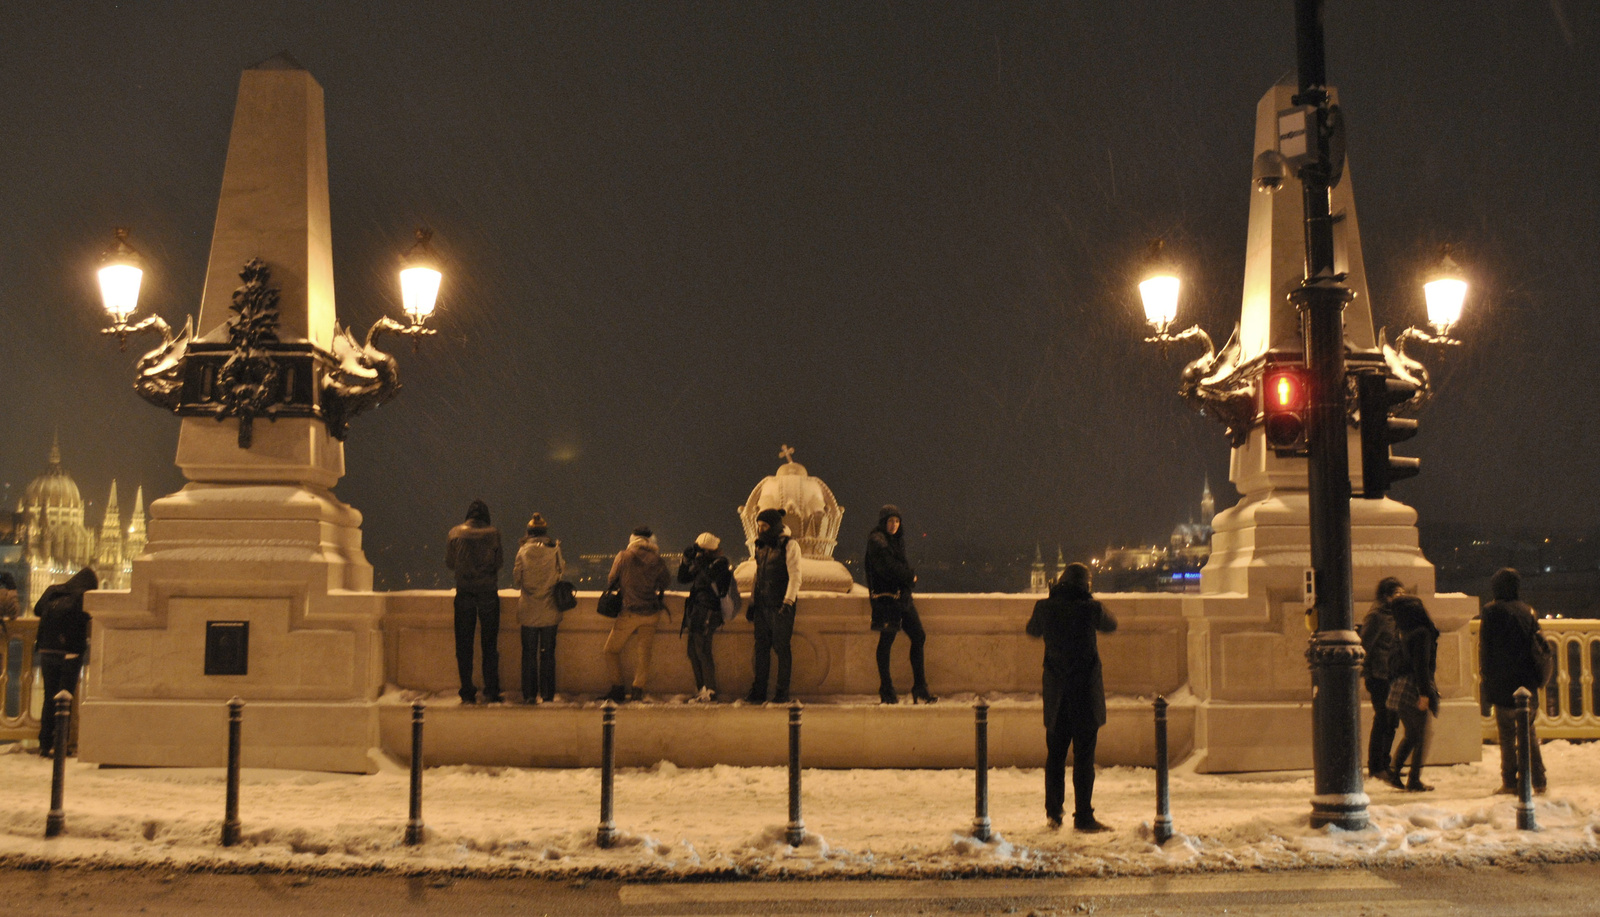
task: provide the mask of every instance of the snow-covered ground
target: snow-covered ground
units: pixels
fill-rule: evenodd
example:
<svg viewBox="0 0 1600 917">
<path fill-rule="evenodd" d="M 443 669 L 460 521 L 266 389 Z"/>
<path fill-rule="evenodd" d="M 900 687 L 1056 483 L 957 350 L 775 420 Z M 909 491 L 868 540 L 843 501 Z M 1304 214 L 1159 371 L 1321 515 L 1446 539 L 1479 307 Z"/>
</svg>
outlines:
<svg viewBox="0 0 1600 917">
<path fill-rule="evenodd" d="M 41 838 L 49 802 L 50 762 L 12 746 L 0 756 L 0 863 L 42 862 L 208 869 L 267 869 L 673 877 L 700 875 L 929 876 L 1032 874 L 1083 875 L 1356 865 L 1471 864 L 1600 859 L 1600 745 L 1555 742 L 1544 745 L 1551 794 L 1536 799 L 1541 833 L 1517 831 L 1512 797 L 1496 796 L 1498 750 L 1487 746 L 1483 763 L 1427 770 L 1436 792 L 1417 795 L 1370 785 L 1372 829 L 1358 832 L 1308 828 L 1309 773 L 1216 776 L 1177 771 L 1172 778 L 1173 817 L 1179 836 L 1160 848 L 1150 840 L 1154 801 L 1152 770 L 1121 767 L 1101 770 L 1096 791 L 1097 815 L 1117 830 L 1090 836 L 1045 827 L 1039 770 L 1000 769 L 989 774 L 996 840 L 984 845 L 969 837 L 973 803 L 972 771 L 806 771 L 803 798 L 807 840 L 796 849 L 785 845 L 787 771 L 777 768 L 680 769 L 670 764 L 618 772 L 615 816 L 624 841 L 610 850 L 596 847 L 599 771 L 442 767 L 425 772 L 426 843 L 411 849 L 400 844 L 407 813 L 408 778 L 401 768 L 369 777 L 246 769 L 241 794 L 242 846 L 219 847 L 224 775 L 217 769 L 104 769 L 68 763 L 65 837 Z"/>
</svg>

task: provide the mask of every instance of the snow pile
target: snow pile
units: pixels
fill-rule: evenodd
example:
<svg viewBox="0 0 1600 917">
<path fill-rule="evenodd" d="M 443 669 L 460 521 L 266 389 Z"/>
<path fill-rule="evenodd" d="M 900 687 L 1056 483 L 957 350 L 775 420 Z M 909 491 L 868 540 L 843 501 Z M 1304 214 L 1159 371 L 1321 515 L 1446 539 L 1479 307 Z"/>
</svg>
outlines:
<svg viewBox="0 0 1600 917">
<path fill-rule="evenodd" d="M 1539 833 L 1517 831 L 1513 797 L 1491 795 L 1498 784 L 1497 749 L 1488 746 L 1484 763 L 1428 770 L 1434 793 L 1412 794 L 1370 784 L 1372 828 L 1356 832 L 1309 828 L 1310 774 L 1200 775 L 1178 769 L 1171 780 L 1175 836 L 1161 846 L 1153 841 L 1154 774 L 1148 769 L 1118 767 L 1101 770 L 1096 789 L 1097 816 L 1117 830 L 1097 836 L 1047 828 L 1042 813 L 1042 776 L 1038 770 L 1001 769 L 990 772 L 992 840 L 972 838 L 972 771 L 807 771 L 804 776 L 804 839 L 797 847 L 787 844 L 787 773 L 781 768 L 682 769 L 670 764 L 619 771 L 614 804 L 620 840 L 607 850 L 596 846 L 600 777 L 595 769 L 549 770 L 463 766 L 433 768 L 425 774 L 424 843 L 413 848 L 401 845 L 407 813 L 407 775 L 397 768 L 369 777 L 246 769 L 241 794 L 242 844 L 220 848 L 224 774 L 218 769 L 100 769 L 71 761 L 67 774 L 65 837 L 43 840 L 51 764 L 14 747 L 0 755 L 0 777 L 8 788 L 0 813 L 0 857 L 11 863 L 67 863 L 231 870 L 386 871 L 488 875 L 630 876 L 791 876 L 1126 875 L 1240 869 L 1564 861 L 1600 857 L 1600 745 L 1553 742 L 1544 746 L 1552 794 L 1536 799 Z"/>
</svg>

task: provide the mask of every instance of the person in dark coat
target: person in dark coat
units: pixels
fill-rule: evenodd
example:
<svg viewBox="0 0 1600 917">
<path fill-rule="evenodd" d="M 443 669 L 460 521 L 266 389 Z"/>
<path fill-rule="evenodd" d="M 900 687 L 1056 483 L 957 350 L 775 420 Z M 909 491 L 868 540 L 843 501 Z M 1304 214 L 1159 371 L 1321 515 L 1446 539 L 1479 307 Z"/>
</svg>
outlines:
<svg viewBox="0 0 1600 917">
<path fill-rule="evenodd" d="M 44 694 L 39 735 L 39 754 L 47 756 L 52 755 L 55 739 L 55 697 L 63 689 L 76 696 L 84 656 L 88 649 L 90 617 L 84 609 L 84 593 L 98 588 L 98 577 L 91 568 L 85 567 L 65 582 L 48 587 L 35 605 L 34 613 L 39 619 L 35 649 L 43 684 Z"/>
<path fill-rule="evenodd" d="M 477 689 L 473 679 L 473 639 L 475 629 L 481 632 L 482 666 L 485 700 L 489 703 L 501 703 L 498 642 L 500 615 L 498 577 L 503 561 L 500 533 L 491 523 L 489 509 L 483 501 L 475 500 L 469 505 L 465 521 L 451 529 L 447 537 L 446 565 L 455 575 L 454 626 L 461 699 L 464 704 L 474 704 L 477 698 Z"/>
<path fill-rule="evenodd" d="M 690 585 L 679 634 L 687 633 L 687 649 L 697 691 L 696 700 L 700 702 L 716 702 L 718 692 L 714 657 L 712 651 L 712 637 L 722 622 L 722 601 L 732 586 L 732 569 L 729 561 L 720 550 L 720 538 L 706 531 L 685 549 L 677 574 L 677 582 Z"/>
<path fill-rule="evenodd" d="M 768 682 L 773 656 L 777 657 L 777 672 L 773 702 L 788 703 L 792 666 L 791 643 L 795 621 L 797 595 L 801 585 L 801 549 L 783 522 L 785 510 L 770 507 L 757 514 L 754 558 L 755 573 L 751 592 L 746 608 L 746 617 L 754 626 L 753 675 L 752 686 L 745 699 L 748 704 L 766 703 Z"/>
<path fill-rule="evenodd" d="M 897 633 L 903 630 L 910 640 L 910 660 L 913 673 L 913 702 L 932 703 L 938 699 L 931 695 L 927 683 L 924 660 L 925 633 L 912 597 L 912 591 L 917 578 L 906 557 L 902 516 L 896 506 L 886 504 L 880 511 L 878 524 L 869 535 L 865 553 L 865 571 L 871 606 L 871 625 L 880 635 L 875 654 L 880 681 L 880 702 L 893 705 L 899 701 L 893 684 L 890 666 L 891 649 Z"/>
<path fill-rule="evenodd" d="M 1082 564 L 1069 564 L 1046 598 L 1037 602 L 1026 628 L 1028 635 L 1044 639 L 1043 695 L 1047 748 L 1045 771 L 1045 803 L 1047 819 L 1052 828 L 1061 826 L 1064 802 L 1065 764 L 1069 749 L 1073 755 L 1073 781 L 1075 797 L 1074 827 L 1081 832 L 1097 832 L 1111 830 L 1094 818 L 1092 803 L 1095 753 L 1099 728 L 1107 721 L 1102 669 L 1096 635 L 1116 631 L 1116 619 L 1090 592 L 1089 570 Z"/>
<path fill-rule="evenodd" d="M 1534 642 L 1543 639 L 1535 611 L 1519 599 L 1520 575 L 1515 569 L 1503 568 L 1494 574 L 1490 582 L 1494 601 L 1485 606 L 1480 614 L 1479 659 L 1483 700 L 1493 706 L 1499 742 L 1501 785 L 1497 793 L 1514 794 L 1518 791 L 1520 751 L 1518 747 L 1517 712 L 1514 693 L 1518 688 L 1526 688 L 1534 695 L 1530 703 L 1537 710 L 1539 690 L 1545 687 L 1541 682 L 1538 664 L 1534 657 Z M 1530 721 L 1529 730 L 1531 769 L 1530 781 L 1536 793 L 1546 791 L 1546 774 L 1537 733 Z"/>
<path fill-rule="evenodd" d="M 1438 631 L 1420 598 L 1409 595 L 1398 595 L 1390 605 L 1400 637 L 1400 664 L 1387 699 L 1388 708 L 1397 714 L 1404 734 L 1395 752 L 1387 782 L 1398 788 L 1414 792 L 1432 791 L 1433 787 L 1422 782 L 1421 774 L 1432 732 L 1432 719 L 1438 715 L 1439 694 L 1435 681 Z M 1399 774 L 1409 758 L 1411 771 L 1403 784 Z"/>
<path fill-rule="evenodd" d="M 1373 708 L 1373 718 L 1368 747 L 1368 772 L 1371 779 L 1387 780 L 1390 769 L 1390 755 L 1398 725 L 1398 716 L 1387 708 L 1387 698 L 1391 682 L 1396 673 L 1399 644 L 1398 632 L 1389 605 L 1395 596 L 1404 592 L 1401 582 L 1397 577 L 1385 577 L 1378 584 L 1374 603 L 1360 626 L 1359 631 L 1365 654 L 1363 677 Z"/>
</svg>

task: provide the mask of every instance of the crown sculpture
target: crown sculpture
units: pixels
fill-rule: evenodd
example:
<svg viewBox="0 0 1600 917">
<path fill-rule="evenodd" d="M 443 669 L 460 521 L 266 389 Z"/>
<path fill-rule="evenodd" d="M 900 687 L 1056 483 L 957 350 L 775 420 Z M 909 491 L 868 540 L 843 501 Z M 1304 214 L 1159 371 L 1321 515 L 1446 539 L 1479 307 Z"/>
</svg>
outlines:
<svg viewBox="0 0 1600 917">
<path fill-rule="evenodd" d="M 857 584 L 843 564 L 832 557 L 844 510 L 826 484 L 793 459 L 794 449 L 784 444 L 779 453 L 784 462 L 775 473 L 763 479 L 753 490 L 744 505 L 737 509 L 745 534 L 747 549 L 754 555 L 757 514 L 768 509 L 782 509 L 785 513 L 784 522 L 790 534 L 801 545 L 801 589 L 808 592 L 865 593 L 865 588 Z M 748 559 L 735 570 L 735 578 L 747 594 L 754 579 L 754 562 Z"/>
</svg>

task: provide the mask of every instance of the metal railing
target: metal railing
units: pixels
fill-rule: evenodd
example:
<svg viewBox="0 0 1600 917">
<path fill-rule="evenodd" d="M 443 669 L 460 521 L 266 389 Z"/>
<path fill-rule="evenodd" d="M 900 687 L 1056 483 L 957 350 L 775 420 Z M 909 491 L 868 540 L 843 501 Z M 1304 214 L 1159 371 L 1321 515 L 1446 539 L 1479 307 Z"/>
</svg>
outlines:
<svg viewBox="0 0 1600 917">
<path fill-rule="evenodd" d="M 3 694 L 0 705 L 0 740 L 18 740 L 35 738 L 39 731 L 39 712 L 41 698 L 36 698 L 37 669 L 34 663 L 33 652 L 39 620 L 32 617 L 21 617 L 5 623 L 7 636 L 0 639 L 0 676 L 3 680 Z"/>
<path fill-rule="evenodd" d="M 1589 739 L 1600 738 L 1600 684 L 1596 680 L 1596 672 L 1600 667 L 1600 619 L 1541 619 L 1539 623 L 1544 638 L 1554 651 L 1556 664 L 1549 681 L 1541 692 L 1537 706 L 1536 725 L 1541 738 Z M 1472 663 L 1475 696 L 1479 698 L 1484 738 L 1494 740 L 1497 736 L 1495 722 L 1489 707 L 1482 699 L 1477 662 L 1479 621 L 1475 620 L 1470 623 Z"/>
</svg>

